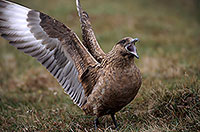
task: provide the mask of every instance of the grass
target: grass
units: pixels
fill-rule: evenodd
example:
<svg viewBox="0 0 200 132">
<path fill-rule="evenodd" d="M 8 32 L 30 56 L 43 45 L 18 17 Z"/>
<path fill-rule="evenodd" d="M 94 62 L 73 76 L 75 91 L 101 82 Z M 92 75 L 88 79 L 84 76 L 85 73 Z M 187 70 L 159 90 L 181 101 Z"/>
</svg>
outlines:
<svg viewBox="0 0 200 132">
<path fill-rule="evenodd" d="M 195 0 L 190 2 L 178 0 L 171 1 L 163 0 L 122 0 L 115 0 L 115 2 L 108 0 L 87 0 L 82 2 L 84 8 L 88 11 L 98 40 L 105 52 L 109 51 L 117 41 L 126 36 L 137 37 L 141 40 L 137 46 L 140 57 L 136 62 L 142 73 L 143 77 L 143 83 L 136 99 L 116 114 L 119 125 L 119 131 L 130 132 L 134 132 L 141 131 L 145 132 L 160 131 L 164 132 L 173 131 L 195 132 L 200 130 L 200 36 L 200 28 L 198 8 L 196 10 Z M 18 51 L 4 40 L 0 38 L 0 131 L 83 131 L 87 132 L 94 131 L 93 124 L 94 117 L 87 116 L 76 106 L 72 102 L 69 97 L 64 94 L 62 89 L 51 75 L 39 64 L 32 58 Z M 14 0 L 17 2 L 32 8 L 43 11 L 68 25 L 80 36 L 80 27 L 79 22 L 75 8 L 75 1 L 65 0 L 41 0 L 28 1 L 22 0 Z M 111 117 L 105 116 L 100 121 L 99 131 L 111 132 L 114 131 Z"/>
</svg>

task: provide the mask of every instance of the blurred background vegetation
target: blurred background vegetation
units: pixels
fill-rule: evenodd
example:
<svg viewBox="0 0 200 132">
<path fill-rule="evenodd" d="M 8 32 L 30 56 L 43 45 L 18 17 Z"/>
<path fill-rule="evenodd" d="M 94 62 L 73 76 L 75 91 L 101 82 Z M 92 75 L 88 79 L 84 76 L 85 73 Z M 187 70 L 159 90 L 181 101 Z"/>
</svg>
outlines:
<svg viewBox="0 0 200 132">
<path fill-rule="evenodd" d="M 117 113 L 117 118 L 120 125 L 119 131 L 183 131 L 200 131 L 200 0 L 122 0 L 83 0 L 82 3 L 83 8 L 87 11 L 90 16 L 94 30 L 98 40 L 105 52 L 111 51 L 112 46 L 125 36 L 138 37 L 140 41 L 137 46 L 140 57 L 140 59 L 136 61 L 137 65 L 141 70 L 143 77 L 143 84 L 135 100 L 121 111 Z M 0 131 L 83 131 L 93 131 L 93 117 L 87 116 L 76 106 L 72 102 L 69 97 L 64 94 L 62 89 L 51 75 L 34 59 L 18 51 L 1 38 L 0 41 Z M 64 23 L 72 29 L 80 36 L 81 34 L 80 25 L 75 6 L 75 0 L 13 0 L 16 2 L 29 7 L 43 12 L 51 16 Z M 113 126 L 110 117 L 105 117 L 101 119 L 100 131 L 113 131 Z"/>
</svg>

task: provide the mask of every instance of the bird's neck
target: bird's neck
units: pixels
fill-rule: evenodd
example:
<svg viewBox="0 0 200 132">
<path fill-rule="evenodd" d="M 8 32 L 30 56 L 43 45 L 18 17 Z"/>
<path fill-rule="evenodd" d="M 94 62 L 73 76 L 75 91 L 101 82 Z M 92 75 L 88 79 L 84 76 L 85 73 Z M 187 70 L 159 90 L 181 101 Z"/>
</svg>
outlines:
<svg viewBox="0 0 200 132">
<path fill-rule="evenodd" d="M 125 67 L 131 66 L 135 65 L 134 60 L 134 56 L 130 55 L 123 55 L 119 52 L 115 51 L 110 51 L 112 52 L 108 53 L 107 57 L 106 61 L 107 59 L 107 64 L 112 64 L 113 66 L 122 67 L 122 68 Z"/>
</svg>

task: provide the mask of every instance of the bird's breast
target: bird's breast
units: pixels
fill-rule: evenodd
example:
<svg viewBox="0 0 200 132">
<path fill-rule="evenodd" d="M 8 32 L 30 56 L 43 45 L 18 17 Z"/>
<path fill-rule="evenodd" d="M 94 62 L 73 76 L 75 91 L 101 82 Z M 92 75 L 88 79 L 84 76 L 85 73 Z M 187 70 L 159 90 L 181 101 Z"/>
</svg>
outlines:
<svg viewBox="0 0 200 132">
<path fill-rule="evenodd" d="M 124 67 L 118 68 L 120 67 L 110 67 L 105 75 L 106 77 L 104 78 L 106 87 L 108 92 L 110 92 L 107 94 L 113 94 L 120 99 L 126 98 L 124 99 L 126 100 L 129 98 L 133 98 L 137 92 L 141 84 L 141 77 L 139 69 L 134 65 L 133 65 L 128 68 Z"/>
<path fill-rule="evenodd" d="M 92 110 L 94 114 L 99 116 L 112 113 L 112 112 L 116 112 L 120 110 L 123 107 L 132 101 L 136 95 L 141 85 L 141 77 L 139 69 L 135 66 L 132 66 L 126 69 L 127 68 L 122 68 L 116 67 L 112 66 L 114 67 L 106 67 L 99 78 L 94 88 L 92 93 L 89 97 L 88 100 L 88 104 Z"/>
</svg>

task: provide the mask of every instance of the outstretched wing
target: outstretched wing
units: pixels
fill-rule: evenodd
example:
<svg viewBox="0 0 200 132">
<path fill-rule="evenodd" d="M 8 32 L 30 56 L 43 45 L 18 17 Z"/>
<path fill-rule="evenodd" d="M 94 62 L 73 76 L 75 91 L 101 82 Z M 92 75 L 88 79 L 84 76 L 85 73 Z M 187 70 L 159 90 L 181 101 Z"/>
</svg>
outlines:
<svg viewBox="0 0 200 132">
<path fill-rule="evenodd" d="M 85 103 L 86 99 L 83 87 L 79 79 L 89 65 L 94 65 L 98 63 L 90 54 L 84 46 L 80 41 L 75 33 L 70 29 L 63 24 L 43 13 L 33 10 L 27 8 L 11 2 L 4 0 L 0 0 L 0 33 L 5 39 L 9 40 L 10 44 L 14 46 L 21 51 L 31 56 L 36 58 L 42 65 L 46 67 L 49 72 L 55 77 L 62 86 L 67 94 L 73 99 L 74 103 L 81 107 Z"/>
<path fill-rule="evenodd" d="M 103 60 L 106 55 L 100 47 L 97 41 L 91 25 L 88 14 L 84 11 L 82 9 L 80 4 L 80 0 L 76 0 L 77 10 L 80 18 L 81 26 L 82 31 L 83 43 L 88 50 L 99 63 Z"/>
</svg>

